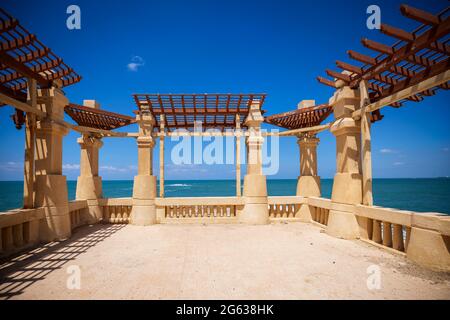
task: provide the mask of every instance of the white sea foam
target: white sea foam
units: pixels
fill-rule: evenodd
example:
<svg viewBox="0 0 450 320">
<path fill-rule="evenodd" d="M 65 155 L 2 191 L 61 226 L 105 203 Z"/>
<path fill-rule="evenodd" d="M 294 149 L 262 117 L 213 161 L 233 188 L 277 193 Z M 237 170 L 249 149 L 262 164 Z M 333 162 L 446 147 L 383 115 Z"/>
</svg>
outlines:
<svg viewBox="0 0 450 320">
<path fill-rule="evenodd" d="M 193 185 L 187 184 L 170 184 L 165 186 L 178 187 L 189 187 Z"/>
</svg>

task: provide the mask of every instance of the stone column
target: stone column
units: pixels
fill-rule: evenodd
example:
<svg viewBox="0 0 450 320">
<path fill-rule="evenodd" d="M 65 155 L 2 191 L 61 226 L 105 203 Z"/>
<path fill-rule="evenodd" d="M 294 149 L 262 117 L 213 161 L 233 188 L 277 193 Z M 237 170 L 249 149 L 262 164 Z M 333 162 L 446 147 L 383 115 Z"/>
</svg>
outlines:
<svg viewBox="0 0 450 320">
<path fill-rule="evenodd" d="M 35 187 L 35 207 L 44 207 L 46 218 L 40 226 L 41 241 L 63 240 L 69 238 L 71 234 L 71 228 L 68 203 L 68 197 L 66 177 L 62 175 L 62 143 L 63 137 L 68 133 L 68 129 L 52 120 L 63 120 L 64 116 L 64 107 L 68 104 L 68 100 L 58 88 L 53 87 L 49 89 L 42 89 L 38 90 L 38 100 L 45 101 L 37 106 L 42 110 L 48 113 L 48 117 L 37 122 L 36 138 Z"/>
<path fill-rule="evenodd" d="M 320 197 L 321 193 L 320 178 L 317 174 L 317 146 L 320 140 L 313 134 L 303 134 L 298 136 L 298 143 L 300 151 L 300 175 L 298 178 L 296 195 L 300 196 L 309 197 L 313 196 L 316 197 Z M 312 211 L 314 209 L 305 204 L 300 206 L 299 210 L 296 215 L 301 221 L 308 222 L 312 221 Z"/>
<path fill-rule="evenodd" d="M 80 145 L 81 150 L 80 161 L 80 175 L 77 180 L 76 197 L 77 200 L 87 200 L 88 206 L 88 212 L 87 216 L 80 217 L 85 221 L 90 224 L 99 222 L 103 217 L 103 212 L 98 200 L 103 197 L 102 190 L 102 178 L 98 175 L 99 165 L 99 149 L 102 147 L 103 143 L 100 138 L 91 135 L 83 134 L 77 141 Z M 84 106 L 99 109 L 99 104 L 93 100 L 84 100 Z"/>
<path fill-rule="evenodd" d="M 336 138 L 336 173 L 334 177 L 332 193 L 332 201 L 335 203 L 348 204 L 362 204 L 362 198 L 361 151 L 361 130 L 360 121 L 355 121 L 351 116 L 352 112 L 359 108 L 360 103 L 359 90 L 352 90 L 348 85 L 338 89 L 328 103 L 333 107 L 335 120 L 330 129 Z M 327 228 L 327 233 L 340 238 L 353 239 L 359 237 L 359 228 L 357 219 L 354 214 L 336 210 L 330 210 Z"/>
<path fill-rule="evenodd" d="M 268 203 L 266 182 L 266 178 L 262 173 L 262 147 L 264 139 L 261 133 L 261 124 L 264 119 L 261 113 L 259 102 L 254 101 L 250 108 L 249 113 L 244 123 L 249 128 L 249 135 L 246 140 L 247 148 L 247 171 L 244 180 L 243 194 L 245 205 L 239 216 L 240 222 L 250 224 L 266 224 L 269 222 Z"/>
<path fill-rule="evenodd" d="M 137 139 L 138 153 L 138 175 L 134 177 L 133 194 L 133 205 L 131 213 L 131 220 L 133 225 L 142 225 L 140 226 L 155 224 L 156 222 L 156 209 L 155 205 L 156 191 L 156 176 L 153 176 L 152 167 L 154 141 L 151 135 L 155 121 L 153 117 L 148 109 L 143 109 L 136 117 L 136 121 L 139 126 L 139 135 Z"/>
</svg>

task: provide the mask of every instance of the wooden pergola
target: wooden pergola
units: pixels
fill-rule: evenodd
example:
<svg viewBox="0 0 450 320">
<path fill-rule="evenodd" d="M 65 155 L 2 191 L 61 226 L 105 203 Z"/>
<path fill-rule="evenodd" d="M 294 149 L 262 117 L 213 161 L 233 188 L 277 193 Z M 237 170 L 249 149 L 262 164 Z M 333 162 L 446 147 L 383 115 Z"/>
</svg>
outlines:
<svg viewBox="0 0 450 320">
<path fill-rule="evenodd" d="M 236 117 L 238 116 L 241 127 L 249 111 L 249 107 L 256 101 L 262 108 L 266 95 L 253 93 L 247 94 L 192 94 L 134 94 L 133 96 L 139 112 L 145 109 L 150 110 L 156 122 L 156 127 L 160 127 L 162 119 L 164 119 L 164 126 L 170 131 L 182 128 L 184 129 L 191 130 L 200 122 L 203 129 L 212 128 L 220 129 L 223 131 L 228 128 L 236 128 Z"/>
<path fill-rule="evenodd" d="M 373 119 L 373 115 L 385 106 L 400 107 L 406 101 L 420 102 L 427 96 L 434 95 L 438 89 L 449 90 L 450 68 L 449 50 L 450 12 L 449 6 L 437 15 L 402 4 L 400 11 L 406 17 L 421 23 L 419 27 L 411 32 L 382 23 L 380 29 L 383 33 L 398 40 L 392 46 L 367 39 L 362 39 L 362 43 L 365 47 L 379 53 L 374 57 L 362 54 L 352 50 L 347 52 L 350 57 L 363 65 L 356 65 L 336 60 L 336 64 L 342 71 L 325 70 L 327 74 L 335 79 L 331 80 L 321 77 L 317 78 L 319 82 L 337 89 L 347 86 L 353 89 L 359 89 L 361 102 L 359 109 L 353 112 L 352 117 L 357 120 L 361 119 L 361 136 L 363 188 L 363 204 L 373 205 L 372 192 L 371 135 L 370 125 Z"/>
<path fill-rule="evenodd" d="M 130 124 L 135 123 L 135 118 L 128 116 L 104 110 L 96 109 L 71 103 L 65 107 L 65 111 L 78 125 L 86 127 L 99 129 L 106 130 L 111 130 L 126 126 Z"/>
<path fill-rule="evenodd" d="M 336 65 L 344 72 L 338 72 L 331 70 L 326 70 L 327 75 L 335 79 L 331 80 L 321 77 L 317 78 L 320 83 L 336 88 L 345 85 L 355 88 L 359 87 L 361 82 L 365 80 L 368 91 L 368 103 L 373 103 L 381 101 L 387 97 L 391 97 L 405 89 L 413 86 L 442 73 L 449 69 L 450 63 L 449 58 L 450 50 L 448 44 L 449 40 L 448 35 L 450 29 L 449 8 L 436 15 L 402 4 L 400 11 L 406 17 L 422 23 L 418 28 L 410 32 L 382 23 L 379 31 L 398 40 L 392 45 L 388 45 L 367 39 L 362 39 L 362 43 L 365 47 L 379 53 L 374 57 L 362 54 L 352 50 L 347 51 L 349 57 L 363 64 L 356 65 L 336 60 Z M 393 101 L 388 101 L 391 107 L 400 107 L 406 101 L 421 102 L 424 97 L 434 95 L 437 89 L 449 89 L 449 83 L 445 82 Z M 376 111 L 376 107 L 369 111 Z"/>
<path fill-rule="evenodd" d="M 329 116 L 332 112 L 332 108 L 327 104 L 320 105 L 304 108 L 299 109 L 292 111 L 286 112 L 265 117 L 265 122 L 274 125 L 285 128 L 289 130 L 305 128 L 317 126 Z"/>
<path fill-rule="evenodd" d="M 36 88 L 50 88 L 53 84 L 61 88 L 75 83 L 81 80 L 80 76 L 50 49 L 37 39 L 37 37 L 22 26 L 19 21 L 0 8 L 0 96 L 10 98 L 23 102 L 27 101 L 28 88 L 30 81 L 36 81 Z M 16 113 L 13 118 L 16 126 L 20 128 L 25 123 L 25 116 L 22 110 L 16 108 Z"/>
<path fill-rule="evenodd" d="M 19 21 L 0 8 L 0 106 L 8 104 L 15 108 L 15 113 L 12 118 L 19 130 L 26 123 L 25 138 L 24 191 L 24 209 L 33 207 L 34 159 L 36 135 L 36 116 L 40 119 L 47 116 L 47 112 L 38 108 L 38 89 L 48 89 L 53 87 L 62 88 L 80 81 L 81 77 L 50 49 L 37 39 L 38 38 L 21 25 Z"/>
<path fill-rule="evenodd" d="M 251 107 L 257 106 L 258 110 L 263 114 L 262 106 L 266 98 L 266 94 L 251 93 L 247 94 L 222 94 L 218 93 L 212 94 L 194 94 L 134 94 L 133 96 L 138 109 L 134 113 L 139 114 L 147 112 L 151 114 L 155 122 L 154 129 L 159 137 L 160 175 L 160 197 L 164 197 L 164 138 L 169 135 L 183 135 L 183 132 L 178 132 L 178 129 L 182 129 L 190 135 L 209 135 L 210 133 L 202 131 L 208 129 L 219 129 L 221 137 L 227 135 L 225 129 L 231 129 L 235 131 L 231 134 L 236 138 L 236 195 L 241 196 L 240 138 L 242 137 L 241 129 L 246 128 L 245 121 L 249 114 Z"/>
</svg>

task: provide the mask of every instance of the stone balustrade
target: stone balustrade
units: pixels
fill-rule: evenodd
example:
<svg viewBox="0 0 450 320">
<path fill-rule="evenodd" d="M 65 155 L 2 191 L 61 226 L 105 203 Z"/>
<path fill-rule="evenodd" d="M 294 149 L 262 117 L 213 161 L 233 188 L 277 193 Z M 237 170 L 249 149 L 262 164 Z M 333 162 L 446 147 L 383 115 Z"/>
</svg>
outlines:
<svg viewBox="0 0 450 320">
<path fill-rule="evenodd" d="M 40 208 L 38 209 L 23 209 L 11 210 L 6 212 L 0 213 L 0 256 L 8 255 L 37 244 L 41 241 L 39 234 L 40 223 L 45 217 L 44 209 Z"/>
<path fill-rule="evenodd" d="M 163 223 L 238 223 L 237 219 L 244 204 L 243 198 L 238 197 L 193 197 L 189 198 L 156 198 L 157 218 L 158 222 Z"/>
<path fill-rule="evenodd" d="M 70 201 L 69 204 L 69 213 L 71 226 L 71 230 L 75 230 L 74 229 L 84 225 L 87 224 L 88 206 L 88 204 L 86 200 L 76 200 L 74 201 Z"/>
<path fill-rule="evenodd" d="M 307 203 L 310 208 L 312 222 L 320 225 L 325 228 L 328 224 L 329 213 L 332 207 L 332 201 L 329 199 L 314 197 L 310 197 L 307 199 Z"/>
<path fill-rule="evenodd" d="M 291 221 L 299 221 L 298 217 L 299 213 L 300 206 L 306 203 L 306 198 L 301 196 L 272 196 L 268 197 L 269 219 L 272 221 L 284 220 Z"/>
<path fill-rule="evenodd" d="M 103 199 L 100 201 L 100 205 L 103 209 L 103 223 L 120 224 L 126 224 L 130 223 L 132 207 L 132 198 L 111 198 L 107 199 Z"/>
</svg>

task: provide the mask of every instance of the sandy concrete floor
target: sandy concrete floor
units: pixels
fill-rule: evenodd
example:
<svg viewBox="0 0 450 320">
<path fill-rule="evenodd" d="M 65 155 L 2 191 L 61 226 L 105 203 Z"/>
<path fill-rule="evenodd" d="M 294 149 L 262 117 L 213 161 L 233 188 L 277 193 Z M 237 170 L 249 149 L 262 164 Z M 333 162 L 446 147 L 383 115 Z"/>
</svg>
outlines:
<svg viewBox="0 0 450 320">
<path fill-rule="evenodd" d="M 70 240 L 41 247 L 2 263 L 0 267 L 0 298 L 6 299 L 247 299 L 450 299 L 450 275 L 431 272 L 414 265 L 401 256 L 393 254 L 359 241 L 349 241 L 336 239 L 327 235 L 317 226 L 299 223 L 290 223 L 261 226 L 225 225 L 158 225 L 150 227 L 143 227 L 116 225 L 99 225 L 79 228 Z M 381 270 L 381 289 L 368 290 L 368 268 L 376 264 Z M 67 289 L 67 281 L 75 285 L 76 270 L 80 270 L 81 289 Z"/>
</svg>

